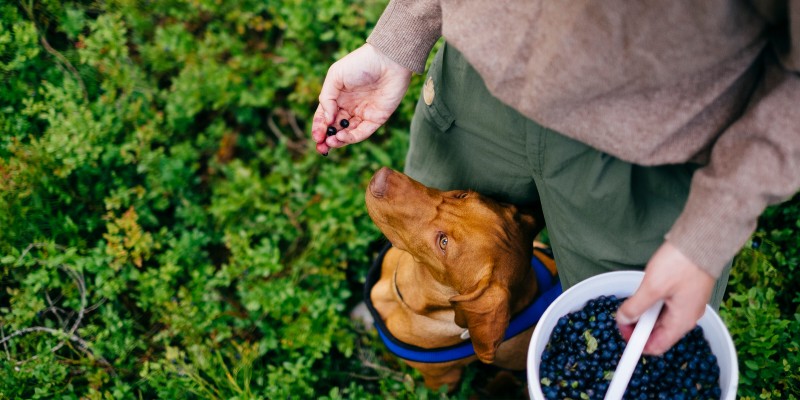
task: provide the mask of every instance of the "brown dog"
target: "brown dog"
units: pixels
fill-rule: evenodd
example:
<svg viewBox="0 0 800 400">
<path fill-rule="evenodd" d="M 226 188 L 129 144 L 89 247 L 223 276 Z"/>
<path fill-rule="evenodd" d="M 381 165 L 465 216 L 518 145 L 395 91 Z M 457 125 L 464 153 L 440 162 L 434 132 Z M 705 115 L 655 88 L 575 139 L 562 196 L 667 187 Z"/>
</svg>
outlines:
<svg viewBox="0 0 800 400">
<path fill-rule="evenodd" d="M 511 317 L 530 306 L 538 294 L 537 274 L 531 268 L 532 245 L 535 236 L 543 227 L 541 215 L 521 210 L 512 205 L 502 204 L 472 191 L 441 191 L 429 188 L 400 173 L 384 167 L 375 173 L 366 192 L 366 204 L 370 217 L 393 245 L 381 256 L 379 277 L 375 272 L 376 283 L 367 289 L 372 308 L 380 317 L 379 332 L 388 331 L 393 341 L 421 349 L 452 349 L 471 339 L 474 355 L 446 362 L 413 361 L 401 356 L 407 363 L 421 372 L 428 387 L 437 389 L 444 384 L 452 391 L 460 380 L 463 367 L 476 359 L 508 369 L 521 370 L 525 368 L 526 354 L 533 327 L 503 341 Z M 545 265 L 551 276 L 555 275 L 555 263 L 546 257 Z"/>
</svg>

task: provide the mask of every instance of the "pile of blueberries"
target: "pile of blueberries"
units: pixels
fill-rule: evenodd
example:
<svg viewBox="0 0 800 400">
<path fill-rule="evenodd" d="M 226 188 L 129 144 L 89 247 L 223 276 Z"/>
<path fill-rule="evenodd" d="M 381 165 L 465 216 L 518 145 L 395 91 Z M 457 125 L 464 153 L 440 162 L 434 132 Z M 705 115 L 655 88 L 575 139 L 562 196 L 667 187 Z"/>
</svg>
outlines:
<svg viewBox="0 0 800 400">
<path fill-rule="evenodd" d="M 560 318 L 541 357 L 540 382 L 543 393 L 547 399 L 603 399 L 626 344 L 616 326 L 615 313 L 624 299 L 619 299 L 614 296 L 601 296 L 590 301 L 581 309 Z M 662 356 L 642 356 L 629 382 L 623 399 L 719 399 L 721 395 L 719 380 L 720 370 L 716 359 L 703 335 L 702 329 L 698 325 Z"/>
</svg>

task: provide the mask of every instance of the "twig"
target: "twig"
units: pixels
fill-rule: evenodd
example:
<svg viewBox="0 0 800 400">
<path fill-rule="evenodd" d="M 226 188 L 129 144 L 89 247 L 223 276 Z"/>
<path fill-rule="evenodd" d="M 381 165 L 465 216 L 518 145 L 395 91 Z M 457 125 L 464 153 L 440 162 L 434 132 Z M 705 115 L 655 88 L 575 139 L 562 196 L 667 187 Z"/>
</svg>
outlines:
<svg viewBox="0 0 800 400">
<path fill-rule="evenodd" d="M 274 112 L 270 112 L 267 119 L 267 124 L 270 130 L 274 135 L 280 139 L 283 139 L 288 147 L 295 151 L 300 152 L 305 151 L 305 145 L 288 139 L 284 133 L 280 129 L 273 119 L 274 115 Z"/>
<path fill-rule="evenodd" d="M 112 375 L 117 375 L 111 363 L 103 357 L 94 354 L 89 347 L 89 343 L 75 335 L 71 335 L 68 339 L 78 344 L 77 350 L 79 350 L 108 369 Z M 64 334 L 64 331 L 62 331 L 44 327 L 31 327 L 54 335 Z M 21 365 L 39 357 L 38 355 L 27 360 L 17 362 L 16 365 Z"/>
<path fill-rule="evenodd" d="M 18 258 L 17 263 L 17 264 L 21 263 L 22 259 L 26 257 L 29 252 L 34 248 L 36 248 L 41 247 L 45 245 L 44 243 L 31 243 L 26 247 Z"/>
<path fill-rule="evenodd" d="M 69 276 L 75 281 L 79 289 L 81 296 L 81 305 L 78 312 L 78 315 L 71 329 L 66 334 L 73 337 L 82 320 L 85 312 L 86 300 L 86 294 L 85 283 L 82 276 L 70 268 L 60 264 L 61 269 L 66 271 Z M 61 341 L 55 347 L 51 348 L 51 352 L 55 352 L 64 346 L 65 341 Z"/>
<path fill-rule="evenodd" d="M 3 346 L 5 350 L 6 354 L 8 360 L 11 360 L 11 357 L 10 352 L 6 343 L 4 342 L 3 341 Z M 5 340 L 5 335 L 4 331 L 3 324 L 0 324 L 0 340 Z"/>
<path fill-rule="evenodd" d="M 369 376 L 360 374 L 352 373 L 348 373 L 348 376 L 358 379 L 372 381 L 376 381 L 381 379 L 381 377 L 375 376 Z"/>
<path fill-rule="evenodd" d="M 56 336 L 64 335 L 67 333 L 64 331 L 45 327 L 37 326 L 33 326 L 35 327 L 24 328 L 11 333 L 9 336 L 5 336 L 0 342 L 4 344 L 14 337 L 20 336 L 31 333 L 36 332 L 44 332 L 49 333 Z M 81 346 L 88 349 L 88 344 L 80 338 L 74 335 L 68 337 L 68 339 L 77 342 Z"/>
<path fill-rule="evenodd" d="M 59 324 L 62 328 L 66 326 L 63 320 L 60 315 L 60 312 L 63 312 L 63 310 L 55 306 L 53 300 L 49 297 L 49 292 L 45 291 L 45 296 L 50 307 L 46 308 L 48 309 L 43 310 L 43 313 L 47 313 L 48 311 L 52 311 L 52 312 L 58 320 Z"/>
<path fill-rule="evenodd" d="M 358 358 L 361 362 L 363 366 L 373 369 L 373 370 L 385 373 L 393 379 L 399 381 L 404 381 L 404 374 L 400 372 L 378 364 L 371 360 L 371 358 L 363 348 L 360 344 L 357 349 Z"/>
<path fill-rule="evenodd" d="M 267 124 L 270 130 L 274 135 L 280 139 L 288 140 L 286 138 L 286 137 L 274 121 L 273 117 L 274 113 L 275 112 L 271 111 L 268 116 L 267 119 Z"/>
<path fill-rule="evenodd" d="M 34 326 L 16 331 L 0 340 L 0 343 L 4 344 L 14 337 L 20 336 L 36 332 L 42 332 L 57 336 L 65 335 L 69 341 L 77 343 L 79 349 L 87 355 L 96 360 L 111 370 L 112 374 L 114 373 L 113 367 L 111 365 L 106 359 L 101 356 L 95 356 L 89 347 L 89 343 L 75 335 L 67 335 L 66 331 L 39 326 Z M 38 358 L 38 356 L 25 360 L 17 362 L 16 365 L 19 365 L 28 361 Z"/>
<path fill-rule="evenodd" d="M 64 339 L 49 350 L 55 352 L 60 349 L 70 341 L 77 343 L 80 350 L 105 366 L 115 375 L 115 371 L 109 362 L 101 356 L 94 355 L 89 347 L 89 343 L 77 336 L 76 333 L 87 311 L 87 292 L 84 276 L 67 265 L 61 264 L 57 266 L 63 271 L 75 282 L 80 294 L 80 305 L 75 318 L 69 330 L 64 330 L 66 327 L 65 320 L 61 318 L 59 311 L 64 312 L 55 305 L 46 290 L 45 295 L 49 305 L 45 312 L 52 310 L 62 327 L 60 330 L 40 326 L 36 326 L 17 330 L 6 336 L 4 331 L 0 331 L 0 343 L 5 347 L 9 361 L 11 358 L 7 343 L 13 338 L 35 332 L 45 332 Z M 32 249 L 47 246 L 42 243 L 31 243 L 22 253 L 18 260 L 18 264 L 29 254 Z M 28 359 L 16 362 L 16 366 L 26 362 L 37 359 L 40 355 L 36 355 Z M 66 317 L 67 322 L 72 316 L 72 311 Z M 62 246 L 55 245 L 56 249 L 66 249 Z M 103 301 L 92 307 L 99 306 Z M 41 266 L 41 260 L 36 260 Z"/>
<path fill-rule="evenodd" d="M 382 372 L 388 375 L 393 379 L 399 381 L 404 381 L 404 375 L 400 372 L 391 369 L 374 363 L 368 360 L 362 360 L 363 365 L 374 370 Z"/>
<path fill-rule="evenodd" d="M 104 304 L 107 300 L 107 298 L 102 298 L 101 300 L 91 306 L 86 308 L 85 312 L 87 313 L 91 312 L 95 310 L 100 306 Z"/>
<path fill-rule="evenodd" d="M 292 129 L 296 137 L 304 143 L 307 139 L 305 132 L 299 127 L 295 113 L 288 109 L 285 113 Z"/>
<path fill-rule="evenodd" d="M 78 313 L 78 315 L 71 329 L 67 334 L 72 335 L 75 333 L 81 322 L 85 313 L 86 303 L 87 303 L 86 294 L 85 279 L 84 281 L 83 276 L 72 269 L 64 265 L 59 266 L 64 270 L 75 280 L 78 285 L 79 290 L 81 298 L 81 303 Z"/>
<path fill-rule="evenodd" d="M 47 40 L 45 34 L 41 32 L 35 19 L 33 12 L 32 2 L 30 2 L 26 5 L 23 1 L 19 2 L 28 15 L 34 27 L 39 34 L 41 42 L 46 51 L 57 59 L 72 74 L 79 84 L 81 88 L 82 97 L 85 102 L 88 102 L 88 92 L 84 82 L 77 70 L 66 57 L 51 46 Z"/>
<path fill-rule="evenodd" d="M 42 248 L 47 246 L 47 244 L 42 242 L 35 242 L 30 244 L 26 247 L 18 258 L 17 263 L 18 264 L 21 262 L 24 257 L 26 257 L 29 252 L 35 248 Z M 52 246 L 60 250 L 65 250 L 66 248 L 67 247 L 55 244 Z"/>
</svg>

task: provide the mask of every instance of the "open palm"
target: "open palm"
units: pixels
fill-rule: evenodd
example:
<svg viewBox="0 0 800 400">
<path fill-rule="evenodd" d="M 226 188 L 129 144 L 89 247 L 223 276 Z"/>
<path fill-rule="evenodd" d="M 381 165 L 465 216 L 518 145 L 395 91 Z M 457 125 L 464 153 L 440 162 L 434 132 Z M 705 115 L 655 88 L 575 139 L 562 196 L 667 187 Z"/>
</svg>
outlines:
<svg viewBox="0 0 800 400">
<path fill-rule="evenodd" d="M 365 140 L 387 121 L 399 104 L 408 88 L 411 76 L 411 71 L 389 59 L 367 43 L 335 63 L 329 69 L 319 97 L 320 103 L 315 113 L 312 125 L 312 136 L 316 143 L 317 151 L 326 155 L 330 148 L 336 148 Z M 327 136 L 326 131 L 331 124 L 340 130 L 333 136 Z M 342 129 L 338 123 L 343 119 L 350 121 L 346 129 Z"/>
</svg>

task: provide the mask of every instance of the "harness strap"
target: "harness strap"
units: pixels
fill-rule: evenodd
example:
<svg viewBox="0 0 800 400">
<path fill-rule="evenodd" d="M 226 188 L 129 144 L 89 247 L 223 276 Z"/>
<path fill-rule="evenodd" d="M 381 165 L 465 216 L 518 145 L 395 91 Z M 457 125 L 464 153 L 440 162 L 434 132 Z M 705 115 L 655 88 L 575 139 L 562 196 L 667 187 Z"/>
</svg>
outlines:
<svg viewBox="0 0 800 400">
<path fill-rule="evenodd" d="M 468 357 L 476 354 L 471 340 L 451 346 L 428 349 L 402 342 L 391 334 L 371 301 L 370 294 L 372 289 L 380 277 L 382 262 L 385 254 L 392 245 L 388 244 L 380 253 L 373 263 L 368 274 L 364 292 L 365 303 L 373 317 L 375 327 L 383 342 L 392 353 L 401 358 L 415 362 L 438 363 L 452 361 Z M 540 295 L 528 306 L 512 318 L 504 336 L 506 340 L 528 329 L 537 323 L 546 309 L 562 292 L 562 288 L 557 276 L 553 276 L 539 258 L 535 254 L 531 261 L 531 265 L 537 277 Z"/>
</svg>

